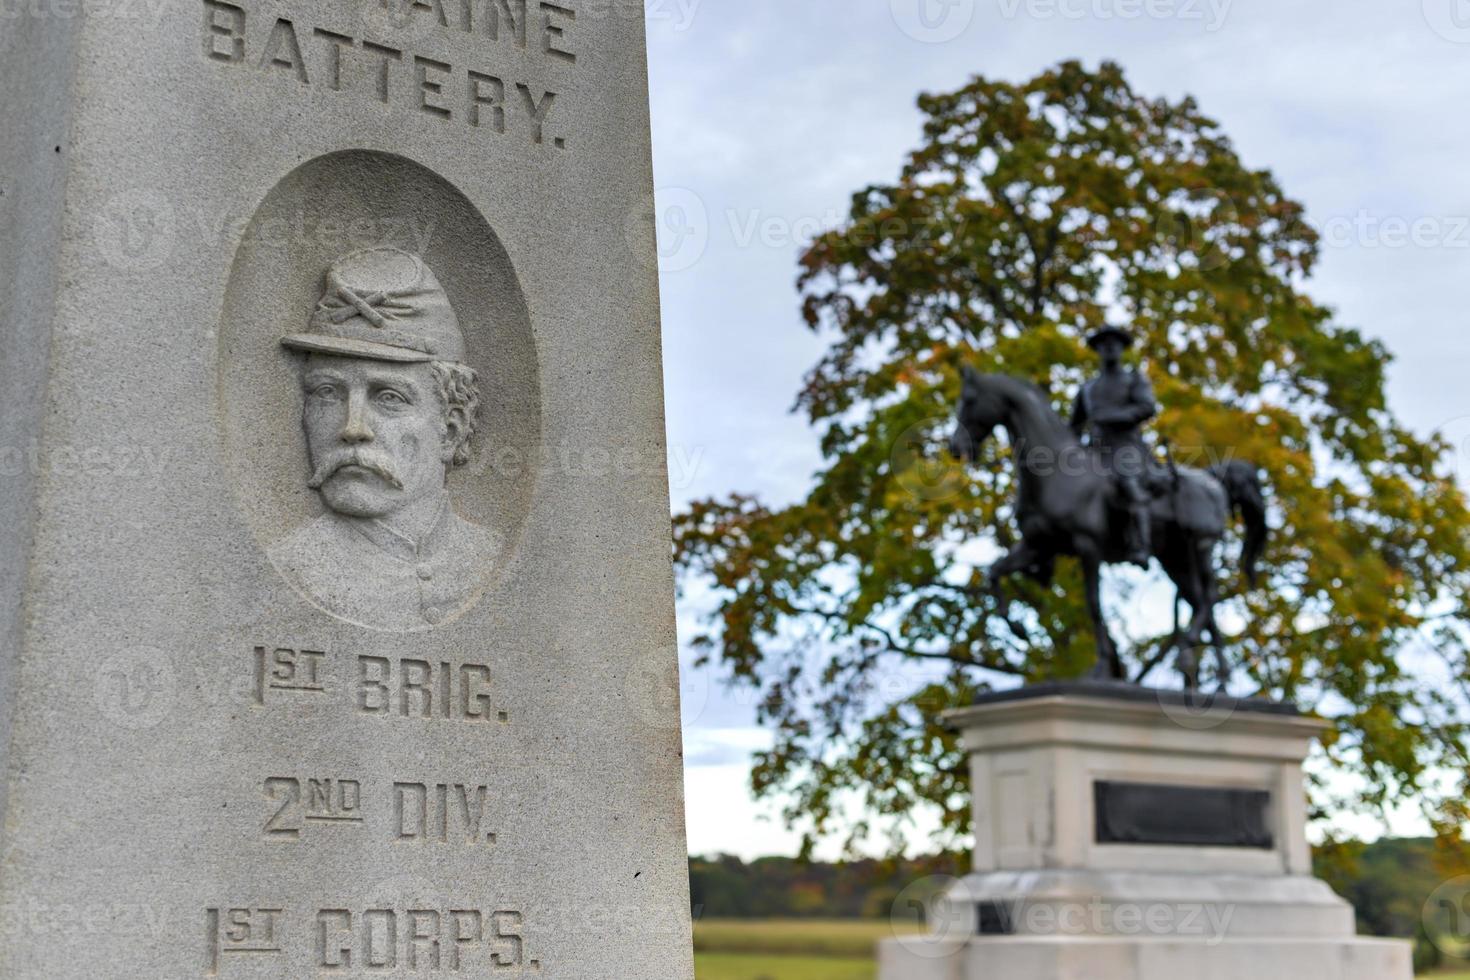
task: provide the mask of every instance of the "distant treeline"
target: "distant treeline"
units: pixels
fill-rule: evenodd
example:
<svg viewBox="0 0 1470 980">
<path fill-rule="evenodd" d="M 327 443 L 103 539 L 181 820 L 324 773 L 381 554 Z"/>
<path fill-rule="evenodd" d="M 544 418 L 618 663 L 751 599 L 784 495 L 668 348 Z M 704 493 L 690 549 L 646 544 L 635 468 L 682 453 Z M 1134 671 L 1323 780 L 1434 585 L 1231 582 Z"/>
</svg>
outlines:
<svg viewBox="0 0 1470 980">
<path fill-rule="evenodd" d="M 868 860 L 840 863 L 803 862 L 789 858 L 763 858 L 747 863 L 736 857 L 723 856 L 690 859 L 692 902 L 695 918 L 710 919 L 887 919 L 892 915 L 915 921 L 922 921 L 924 902 L 945 880 L 968 872 L 968 855 L 943 855 L 903 861 Z"/>
<path fill-rule="evenodd" d="M 1449 910 L 1438 903 L 1432 908 L 1428 902 L 1440 886 L 1470 873 L 1463 847 L 1441 848 L 1434 839 L 1387 839 L 1368 845 L 1353 843 L 1338 844 L 1314 854 L 1315 871 L 1356 908 L 1359 931 L 1366 935 L 1411 938 L 1415 939 L 1415 966 L 1418 971 L 1450 963 L 1427 936 L 1425 914 L 1438 916 L 1442 933 L 1463 939 L 1464 929 L 1460 910 Z M 1463 888 L 1453 893 L 1463 899 Z M 1453 921 L 1443 921 L 1446 915 L 1454 915 Z"/>
<path fill-rule="evenodd" d="M 693 913 L 700 919 L 887 919 L 920 920 L 925 901 L 950 878 L 968 872 L 968 855 L 951 854 L 904 861 L 867 860 L 841 863 L 808 863 L 788 858 L 766 858 L 747 863 L 733 856 L 690 859 Z M 1316 855 L 1317 873 L 1355 906 L 1362 934 L 1418 939 L 1416 957 L 1423 966 L 1438 962 L 1433 945 L 1426 942 L 1422 917 L 1427 899 L 1450 876 L 1432 839 L 1388 839 L 1370 845 L 1338 844 Z"/>
</svg>

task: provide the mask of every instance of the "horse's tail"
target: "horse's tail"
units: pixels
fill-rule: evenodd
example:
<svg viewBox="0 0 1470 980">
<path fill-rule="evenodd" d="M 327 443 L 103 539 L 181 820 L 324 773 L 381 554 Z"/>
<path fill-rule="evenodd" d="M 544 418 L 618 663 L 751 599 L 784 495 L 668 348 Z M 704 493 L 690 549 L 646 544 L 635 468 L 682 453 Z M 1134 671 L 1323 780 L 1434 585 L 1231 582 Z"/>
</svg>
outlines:
<svg viewBox="0 0 1470 980">
<path fill-rule="evenodd" d="M 1245 523 L 1245 538 L 1242 553 L 1242 567 L 1250 584 L 1254 586 L 1258 580 L 1258 565 L 1265 548 L 1269 533 L 1265 495 L 1258 468 L 1252 464 L 1241 460 L 1231 460 L 1211 467 L 1209 471 L 1225 488 L 1233 513 Z"/>
</svg>

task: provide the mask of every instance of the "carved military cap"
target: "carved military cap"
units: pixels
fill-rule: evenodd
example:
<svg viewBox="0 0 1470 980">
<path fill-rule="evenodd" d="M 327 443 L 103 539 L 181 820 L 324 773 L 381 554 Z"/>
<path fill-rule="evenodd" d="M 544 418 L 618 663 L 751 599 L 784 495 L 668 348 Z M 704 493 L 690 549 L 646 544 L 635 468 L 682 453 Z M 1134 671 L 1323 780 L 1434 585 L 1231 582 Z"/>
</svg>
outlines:
<svg viewBox="0 0 1470 980">
<path fill-rule="evenodd" d="M 335 261 L 325 275 L 325 290 L 310 319 L 306 332 L 283 336 L 282 345 L 295 350 L 403 363 L 435 361 L 462 362 L 465 357 L 465 341 L 456 315 L 439 281 L 419 256 L 396 248 L 380 247 L 356 251 Z"/>
<path fill-rule="evenodd" d="M 1096 350 L 1105 339 L 1112 338 L 1121 341 L 1126 348 L 1131 348 L 1136 342 L 1132 334 L 1120 327 L 1108 325 L 1091 334 L 1086 341 L 1089 347 Z"/>
</svg>

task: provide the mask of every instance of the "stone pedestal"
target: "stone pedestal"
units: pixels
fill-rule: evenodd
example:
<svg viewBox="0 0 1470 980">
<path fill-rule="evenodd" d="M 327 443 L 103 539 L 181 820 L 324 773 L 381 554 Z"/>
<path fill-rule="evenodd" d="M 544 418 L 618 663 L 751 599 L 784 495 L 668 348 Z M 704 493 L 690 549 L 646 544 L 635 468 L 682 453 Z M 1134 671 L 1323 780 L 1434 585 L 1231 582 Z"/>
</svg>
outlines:
<svg viewBox="0 0 1470 980">
<path fill-rule="evenodd" d="M 1117 685 L 1044 685 L 995 695 L 947 716 L 971 756 L 977 842 L 974 872 L 949 889 L 931 912 L 932 935 L 886 942 L 881 952 L 883 980 L 973 980 L 1008 976 L 1033 980 L 1286 980 L 1410 980 L 1410 944 L 1356 937 L 1353 909 L 1311 874 L 1301 763 L 1324 723 L 1277 704 L 1152 691 Z"/>
<path fill-rule="evenodd" d="M 522 0 L 149 0 L 5 6 L 0 19 L 0 661 L 0 976 L 10 980 L 127 980 L 492 977 L 550 980 L 692 980 L 692 963 L 643 9 L 640 5 Z"/>
</svg>

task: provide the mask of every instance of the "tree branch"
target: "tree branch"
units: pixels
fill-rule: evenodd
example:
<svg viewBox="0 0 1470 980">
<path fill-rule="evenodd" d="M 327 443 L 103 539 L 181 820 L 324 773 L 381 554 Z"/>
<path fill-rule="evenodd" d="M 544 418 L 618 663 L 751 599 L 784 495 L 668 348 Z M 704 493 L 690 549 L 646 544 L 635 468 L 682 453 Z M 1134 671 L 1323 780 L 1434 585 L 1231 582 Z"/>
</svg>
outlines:
<svg viewBox="0 0 1470 980">
<path fill-rule="evenodd" d="M 888 648 L 884 652 L 921 660 L 943 661 L 996 672 L 1018 677 L 1026 677 L 1024 669 L 1003 661 L 996 663 L 978 659 L 971 655 L 958 652 L 957 648 L 952 647 L 946 652 L 918 650 L 899 641 L 890 630 L 869 621 L 864 621 L 855 625 L 840 613 L 813 608 L 803 608 L 792 605 L 791 609 L 794 613 L 811 615 L 853 629 L 865 629 L 877 634 L 884 640 Z"/>
</svg>

